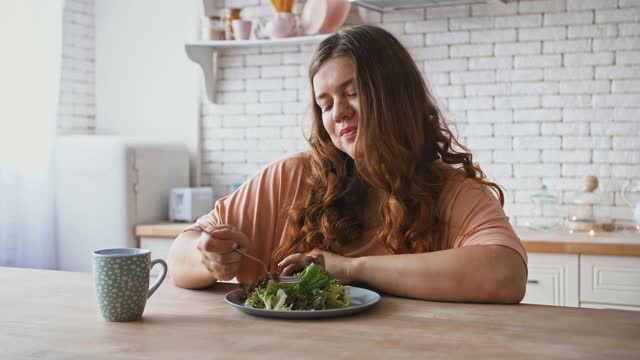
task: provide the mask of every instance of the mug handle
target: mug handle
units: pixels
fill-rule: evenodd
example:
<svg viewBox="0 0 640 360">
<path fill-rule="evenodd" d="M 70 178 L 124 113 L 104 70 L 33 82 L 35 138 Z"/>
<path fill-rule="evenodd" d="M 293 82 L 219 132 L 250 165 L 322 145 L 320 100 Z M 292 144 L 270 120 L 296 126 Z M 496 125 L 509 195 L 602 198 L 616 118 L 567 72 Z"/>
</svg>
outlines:
<svg viewBox="0 0 640 360">
<path fill-rule="evenodd" d="M 149 289 L 147 298 L 150 298 L 157 289 L 161 284 L 165 278 L 168 268 L 167 264 L 164 260 L 160 259 L 156 259 L 151 262 L 150 268 L 153 268 L 154 265 L 159 264 L 163 267 L 162 268 L 160 275 Z"/>
</svg>

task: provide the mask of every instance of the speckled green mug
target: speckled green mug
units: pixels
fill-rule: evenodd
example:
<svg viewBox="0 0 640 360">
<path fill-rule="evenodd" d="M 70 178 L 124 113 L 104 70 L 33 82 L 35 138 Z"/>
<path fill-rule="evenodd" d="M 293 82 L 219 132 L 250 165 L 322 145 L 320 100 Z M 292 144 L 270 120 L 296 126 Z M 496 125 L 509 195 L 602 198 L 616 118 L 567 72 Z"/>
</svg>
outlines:
<svg viewBox="0 0 640 360">
<path fill-rule="evenodd" d="M 122 248 L 118 249 L 110 249 L 98 250 L 93 253 L 93 271 L 94 283 L 98 305 L 103 318 L 108 321 L 128 321 L 141 320 L 147 300 L 155 292 L 165 278 L 167 271 L 167 265 L 164 260 L 158 259 L 151 261 L 149 250 L 134 248 Z M 163 268 L 160 275 L 149 289 L 150 270 L 156 264 L 160 264 Z"/>
</svg>

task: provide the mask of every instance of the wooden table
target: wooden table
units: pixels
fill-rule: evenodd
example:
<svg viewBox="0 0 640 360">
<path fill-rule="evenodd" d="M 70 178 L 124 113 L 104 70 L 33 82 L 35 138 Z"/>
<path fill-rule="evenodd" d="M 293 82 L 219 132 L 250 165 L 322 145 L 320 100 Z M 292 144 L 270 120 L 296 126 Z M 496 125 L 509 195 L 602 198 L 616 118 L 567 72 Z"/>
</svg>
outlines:
<svg viewBox="0 0 640 360">
<path fill-rule="evenodd" d="M 150 298 L 142 321 L 126 323 L 109 323 L 100 318 L 95 301 L 91 274 L 8 268 L 0 268 L 0 359 L 144 359 L 261 358 L 341 359 L 345 358 L 470 359 L 480 358 L 503 359 L 538 358 L 605 359 L 638 359 L 640 352 L 640 313 L 615 310 L 580 309 L 531 305 L 488 305 L 427 302 L 386 296 L 373 308 L 363 313 L 348 317 L 318 320 L 293 321 L 253 317 L 238 311 L 224 302 L 223 296 L 234 284 L 220 284 L 210 289 L 198 291 L 180 289 L 167 282 Z"/>
</svg>

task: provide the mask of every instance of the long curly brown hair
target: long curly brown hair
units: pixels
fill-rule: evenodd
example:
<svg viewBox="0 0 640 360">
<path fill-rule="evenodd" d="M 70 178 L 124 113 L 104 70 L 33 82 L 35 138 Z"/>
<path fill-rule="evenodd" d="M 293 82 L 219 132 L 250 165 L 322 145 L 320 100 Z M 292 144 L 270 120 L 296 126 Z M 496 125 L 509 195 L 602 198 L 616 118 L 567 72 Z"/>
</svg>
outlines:
<svg viewBox="0 0 640 360">
<path fill-rule="evenodd" d="M 291 207 L 288 232 L 285 241 L 274 251 L 273 258 L 275 264 L 290 254 L 320 249 L 343 255 L 348 246 L 359 239 L 370 219 L 364 219 L 364 206 L 373 194 L 381 221 L 374 241 L 381 241 L 391 253 L 416 253 L 440 250 L 447 247 L 437 214 L 439 195 L 446 181 L 454 177 L 472 178 L 479 183 L 494 189 L 503 205 L 504 197 L 499 185 L 487 181 L 480 167 L 472 162 L 472 154 L 456 140 L 446 123 L 424 79 L 409 53 L 397 39 L 388 32 L 375 26 L 363 25 L 342 30 L 323 40 L 313 55 L 309 66 L 313 119 L 309 142 L 310 164 L 305 176 L 306 190 Z M 344 56 L 352 60 L 356 67 L 355 82 L 360 106 L 354 160 L 335 146 L 323 125 L 320 107 L 314 101 L 313 77 L 328 59 Z"/>
</svg>

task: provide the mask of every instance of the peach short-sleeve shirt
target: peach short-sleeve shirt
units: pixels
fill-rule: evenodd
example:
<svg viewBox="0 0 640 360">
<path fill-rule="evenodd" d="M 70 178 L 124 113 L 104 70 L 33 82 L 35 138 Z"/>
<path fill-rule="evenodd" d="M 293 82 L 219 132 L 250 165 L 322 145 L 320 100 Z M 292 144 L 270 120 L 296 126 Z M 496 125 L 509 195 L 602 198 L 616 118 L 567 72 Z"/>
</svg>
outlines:
<svg viewBox="0 0 640 360">
<path fill-rule="evenodd" d="M 236 227 L 251 240 L 250 254 L 261 259 L 270 266 L 272 252 L 283 242 L 287 228 L 289 211 L 296 198 L 301 195 L 304 184 L 303 175 L 310 156 L 306 153 L 297 153 L 268 165 L 233 193 L 218 200 L 213 210 L 198 220 L 213 226 L 226 224 Z M 470 179 L 459 181 L 451 181 L 445 185 L 440 195 L 440 217 L 445 224 L 443 235 L 451 248 L 472 245 L 500 245 L 508 247 L 519 253 L 526 265 L 528 256 L 521 242 L 511 226 L 498 200 L 487 188 Z M 376 255 L 391 255 L 381 242 L 373 240 L 358 242 L 363 244 L 343 255 L 353 257 Z M 237 276 L 238 281 L 242 283 L 252 283 L 264 273 L 263 269 L 256 261 L 244 261 Z M 195 223 L 185 230 L 196 230 Z"/>
</svg>

